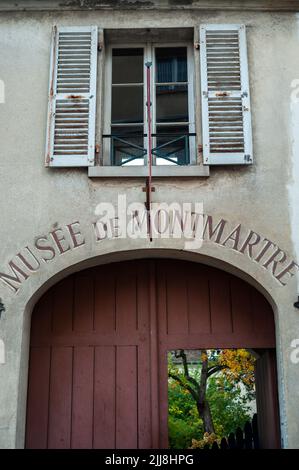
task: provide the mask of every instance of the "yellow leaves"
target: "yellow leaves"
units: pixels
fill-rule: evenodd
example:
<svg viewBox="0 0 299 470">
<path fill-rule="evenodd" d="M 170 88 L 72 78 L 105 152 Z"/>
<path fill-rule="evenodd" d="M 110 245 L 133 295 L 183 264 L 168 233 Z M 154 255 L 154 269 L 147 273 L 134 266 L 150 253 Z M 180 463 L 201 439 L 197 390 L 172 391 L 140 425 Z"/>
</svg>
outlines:
<svg viewBox="0 0 299 470">
<path fill-rule="evenodd" d="M 183 412 L 178 405 L 173 404 L 173 405 L 169 407 L 169 411 L 171 414 L 179 416 L 179 415 L 183 415 Z"/>
<path fill-rule="evenodd" d="M 221 378 L 226 379 L 232 384 L 236 385 L 238 382 L 242 382 L 246 386 L 248 390 L 253 390 L 254 386 L 254 368 L 255 358 L 245 349 L 225 349 L 223 350 L 201 350 L 200 355 L 200 361 L 196 367 L 189 365 L 189 372 L 191 377 L 199 383 L 200 379 L 200 374 L 202 365 L 207 362 L 208 370 L 212 371 L 211 375 L 216 374 L 217 379 L 220 388 L 224 388 L 224 381 L 221 382 Z M 185 376 L 184 369 L 182 364 L 174 364 L 169 359 L 168 371 L 170 379 L 171 387 L 179 386 L 185 395 L 191 392 L 189 390 L 193 386 L 188 377 Z"/>
<path fill-rule="evenodd" d="M 205 445 L 207 445 L 211 446 L 215 441 L 219 444 L 220 444 L 220 440 L 218 439 L 217 438 L 216 434 L 212 433 L 210 434 L 206 432 L 205 432 L 203 436 L 203 439 L 200 440 L 192 439 L 192 442 L 191 449 L 195 449 L 198 448 L 203 449 Z"/>
<path fill-rule="evenodd" d="M 229 380 L 242 380 L 243 383 L 248 386 L 252 386 L 254 383 L 254 366 L 255 360 L 253 356 L 245 349 L 227 349 L 221 351 L 219 358 L 219 363 L 227 368 L 223 368 L 223 373 L 227 378 Z"/>
<path fill-rule="evenodd" d="M 202 352 L 201 355 L 201 361 L 204 362 L 208 360 L 208 356 L 206 352 Z"/>
</svg>

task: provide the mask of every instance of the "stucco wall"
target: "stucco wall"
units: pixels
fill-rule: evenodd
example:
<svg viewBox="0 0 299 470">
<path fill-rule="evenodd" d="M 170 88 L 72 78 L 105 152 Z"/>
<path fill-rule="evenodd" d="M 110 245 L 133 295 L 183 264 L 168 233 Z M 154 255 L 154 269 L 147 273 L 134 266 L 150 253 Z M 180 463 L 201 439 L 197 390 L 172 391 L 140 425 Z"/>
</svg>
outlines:
<svg viewBox="0 0 299 470">
<path fill-rule="evenodd" d="M 30 313 L 35 301 L 48 286 L 67 273 L 95 263 L 128 257 L 166 255 L 211 263 L 237 273 L 258 287 L 271 300 L 276 317 L 282 432 L 284 446 L 299 447 L 299 365 L 290 361 L 291 341 L 299 335 L 299 312 L 293 307 L 298 291 L 296 276 L 289 279 L 286 286 L 282 286 L 266 268 L 228 245 L 224 247 L 211 241 L 204 242 L 198 253 L 185 251 L 182 240 L 141 240 L 123 239 L 95 241 L 89 226 L 97 219 L 93 211 L 99 202 L 117 202 L 117 193 L 125 193 L 129 202 L 144 201 L 144 181 L 136 179 L 89 179 L 85 169 L 46 169 L 44 165 L 51 28 L 53 24 L 68 25 L 85 25 L 96 24 L 101 28 L 192 27 L 201 23 L 243 23 L 247 25 L 247 33 L 253 126 L 254 165 L 243 167 L 211 168 L 209 178 L 154 180 L 153 200 L 160 202 L 203 202 L 205 213 L 212 214 L 215 222 L 222 218 L 228 221 L 232 229 L 240 223 L 245 232 L 251 229 L 278 245 L 292 259 L 299 259 L 299 249 L 296 234 L 298 195 L 295 182 L 298 178 L 295 109 L 291 102 L 291 81 L 299 76 L 299 44 L 298 21 L 295 14 L 283 13 L 177 11 L 102 11 L 2 13 L 0 19 L 0 78 L 5 83 L 5 103 L 0 105 L 0 241 L 0 271 L 8 273 L 8 262 L 25 247 L 33 244 L 36 238 L 78 220 L 86 243 L 61 255 L 57 251 L 53 261 L 45 262 L 22 285 L 17 294 L 0 282 L 0 297 L 6 309 L 0 320 L 0 337 L 5 340 L 6 352 L 5 364 L 0 365 L 0 448 L 23 447 L 25 417 Z"/>
</svg>

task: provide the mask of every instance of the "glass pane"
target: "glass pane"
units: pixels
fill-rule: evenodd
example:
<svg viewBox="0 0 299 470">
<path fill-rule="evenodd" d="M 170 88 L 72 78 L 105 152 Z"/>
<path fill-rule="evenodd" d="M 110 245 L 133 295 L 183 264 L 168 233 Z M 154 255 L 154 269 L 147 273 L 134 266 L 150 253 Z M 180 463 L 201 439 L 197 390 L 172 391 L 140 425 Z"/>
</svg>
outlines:
<svg viewBox="0 0 299 470">
<path fill-rule="evenodd" d="M 168 85 L 164 86 L 156 86 L 156 115 L 157 122 L 188 122 L 188 96 L 187 85 Z"/>
<path fill-rule="evenodd" d="M 182 82 L 187 82 L 187 48 L 183 47 L 172 47 L 168 48 L 156 48 L 155 52 L 156 56 L 156 83 Z"/>
<path fill-rule="evenodd" d="M 156 165 L 185 165 L 189 163 L 189 140 L 188 133 L 189 131 L 187 126 L 158 126 L 157 130 L 156 147 L 154 151 L 156 158 Z"/>
<path fill-rule="evenodd" d="M 112 86 L 112 113 L 111 120 L 112 124 L 120 123 L 143 123 L 143 86 L 127 86 L 123 87 L 119 86 Z"/>
<path fill-rule="evenodd" d="M 125 165 L 144 165 L 144 157 L 145 153 L 144 146 L 143 127 L 130 127 L 112 127 L 111 132 L 111 146 L 112 160 L 113 164 L 118 166 Z"/>
<path fill-rule="evenodd" d="M 143 49 L 113 49 L 112 56 L 112 83 L 143 83 Z"/>
</svg>

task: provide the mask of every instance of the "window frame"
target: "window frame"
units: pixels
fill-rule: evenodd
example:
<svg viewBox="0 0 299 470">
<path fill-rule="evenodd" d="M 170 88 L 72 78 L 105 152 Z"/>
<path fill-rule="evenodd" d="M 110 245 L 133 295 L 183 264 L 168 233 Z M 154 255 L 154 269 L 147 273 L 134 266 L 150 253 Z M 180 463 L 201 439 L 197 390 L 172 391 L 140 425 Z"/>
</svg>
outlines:
<svg viewBox="0 0 299 470">
<path fill-rule="evenodd" d="M 103 166 L 107 166 L 116 167 L 112 164 L 111 145 L 111 140 L 103 136 L 111 134 L 112 89 L 112 55 L 113 49 L 134 49 L 140 48 L 144 50 L 144 62 L 152 62 L 151 75 L 152 119 L 152 133 L 156 134 L 156 99 L 155 94 L 156 84 L 155 80 L 156 74 L 155 48 L 186 47 L 187 51 L 188 97 L 188 115 L 189 119 L 186 124 L 189 128 L 189 133 L 196 134 L 195 115 L 195 103 L 196 99 L 195 88 L 194 54 L 193 45 L 189 42 L 185 41 L 175 42 L 137 42 L 117 44 L 118 43 L 108 44 L 106 48 L 106 55 L 104 77 L 107 85 L 105 88 L 106 92 L 104 98 L 104 114 L 103 125 L 102 148 L 102 158 Z M 146 102 L 147 98 L 146 79 L 146 67 L 144 67 L 143 78 L 143 96 L 144 100 L 143 121 L 144 134 L 147 134 L 147 115 Z M 188 166 L 197 164 L 196 151 L 196 136 L 189 139 L 189 163 L 180 167 Z M 135 168 L 147 166 L 148 151 L 146 152 L 143 165 L 129 165 Z M 144 147 L 147 148 L 148 140 L 144 136 Z M 153 148 L 157 139 L 153 137 Z M 168 167 L 173 165 L 153 165 L 156 166 L 163 166 Z M 153 158 L 154 163 L 156 158 Z"/>
<path fill-rule="evenodd" d="M 188 94 L 188 116 L 189 120 L 185 124 L 189 129 L 189 133 L 196 133 L 195 128 L 195 98 L 194 75 L 194 56 L 193 45 L 187 42 L 177 42 L 169 43 L 171 42 L 164 43 L 160 42 L 158 43 L 153 43 L 152 46 L 153 79 L 151 84 L 152 88 L 151 92 L 153 97 L 153 109 L 152 116 L 153 124 L 152 131 L 155 135 L 157 126 L 156 113 L 156 99 L 155 91 L 156 83 L 155 79 L 156 75 L 156 70 L 155 49 L 157 48 L 186 47 L 187 51 L 187 72 Z M 196 136 L 193 138 L 189 139 L 189 163 L 185 167 L 196 163 Z M 156 137 L 152 140 L 155 148 Z M 153 160 L 155 161 L 155 156 Z"/>
</svg>

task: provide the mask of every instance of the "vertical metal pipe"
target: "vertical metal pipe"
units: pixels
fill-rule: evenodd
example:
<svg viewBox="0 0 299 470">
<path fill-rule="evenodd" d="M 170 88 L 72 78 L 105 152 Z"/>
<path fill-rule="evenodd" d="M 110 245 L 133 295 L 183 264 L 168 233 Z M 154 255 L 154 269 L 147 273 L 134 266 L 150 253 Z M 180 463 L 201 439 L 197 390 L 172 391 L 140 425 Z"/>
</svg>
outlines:
<svg viewBox="0 0 299 470">
<path fill-rule="evenodd" d="M 151 130 L 152 126 L 151 107 L 151 77 L 150 68 L 153 62 L 146 62 L 147 72 L 147 123 L 148 127 L 147 131 L 148 139 L 148 174 L 146 188 L 147 202 L 146 200 L 147 216 L 148 226 L 148 230 L 150 241 L 152 241 L 152 237 L 151 216 L 150 212 L 151 210 L 151 202 L 152 180 L 152 134 Z"/>
</svg>

